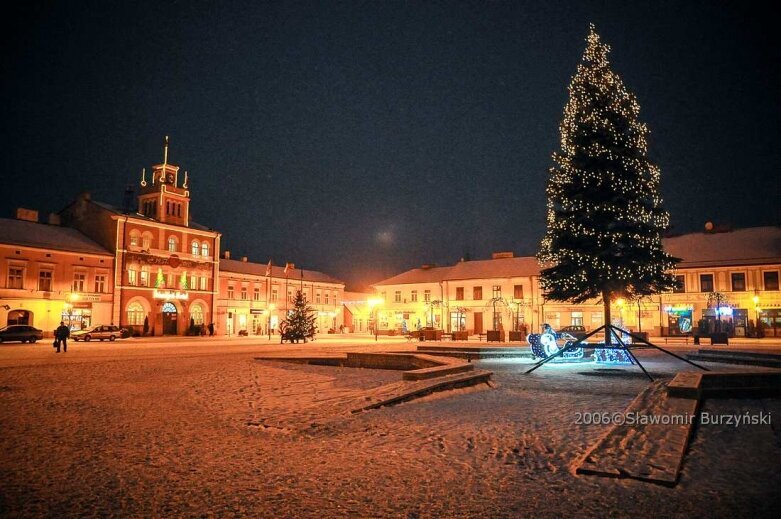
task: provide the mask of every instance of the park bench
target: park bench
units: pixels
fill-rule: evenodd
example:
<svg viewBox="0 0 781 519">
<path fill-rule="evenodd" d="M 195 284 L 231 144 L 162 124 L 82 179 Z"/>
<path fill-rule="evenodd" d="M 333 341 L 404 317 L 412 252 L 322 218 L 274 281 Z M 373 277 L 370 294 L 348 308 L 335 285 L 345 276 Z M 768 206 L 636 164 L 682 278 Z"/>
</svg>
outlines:
<svg viewBox="0 0 781 519">
<path fill-rule="evenodd" d="M 477 334 L 478 336 L 478 340 L 481 341 L 487 337 L 487 333 L 483 332 L 485 333 L 481 333 Z"/>
</svg>

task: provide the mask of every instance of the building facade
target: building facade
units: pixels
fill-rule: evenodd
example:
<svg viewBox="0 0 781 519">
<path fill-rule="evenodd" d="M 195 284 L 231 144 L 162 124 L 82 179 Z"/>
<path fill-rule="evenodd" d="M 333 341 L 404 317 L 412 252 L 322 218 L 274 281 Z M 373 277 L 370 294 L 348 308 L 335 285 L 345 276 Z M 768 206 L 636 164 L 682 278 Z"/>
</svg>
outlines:
<svg viewBox="0 0 781 519">
<path fill-rule="evenodd" d="M 238 260 L 230 259 L 230 252 L 225 250 L 224 257 L 220 260 L 219 291 L 217 310 L 217 333 L 221 335 L 272 335 L 278 332 L 280 323 L 293 305 L 293 300 L 297 291 L 301 291 L 317 315 L 316 325 L 319 333 L 336 332 L 343 324 L 343 309 L 344 283 L 321 272 L 297 268 L 292 263 L 283 267 L 275 265 L 249 262 L 245 256 Z"/>
<path fill-rule="evenodd" d="M 168 163 L 168 145 L 166 140 L 163 163 L 153 166 L 150 176 L 142 173 L 138 198 L 138 212 L 92 200 L 88 194 L 84 194 L 60 213 L 63 223 L 80 231 L 110 251 L 114 257 L 112 284 L 114 295 L 112 321 L 139 334 L 164 335 L 180 335 L 198 332 L 214 320 L 216 311 L 219 265 L 220 233 L 193 222 L 190 216 L 190 180 L 186 172 L 181 177 L 178 167 Z"/>
<path fill-rule="evenodd" d="M 781 269 L 781 227 L 759 227 L 726 232 L 689 234 L 664 240 L 665 250 L 681 260 L 674 273 L 682 287 L 674 292 L 651 296 L 638 301 L 613 301 L 613 316 L 631 331 L 644 331 L 654 335 L 679 335 L 697 332 L 704 334 L 721 329 L 735 336 L 758 335 L 781 337 L 781 293 L 778 288 Z M 465 330 L 472 334 L 491 329 L 537 331 L 543 322 L 550 324 L 554 329 L 572 325 L 584 326 L 588 331 L 603 325 L 603 309 L 600 300 L 577 305 L 546 300 L 539 286 L 540 268 L 534 257 L 513 258 L 510 253 L 498 253 L 490 260 L 461 262 L 449 267 L 425 266 L 405 272 L 373 285 L 383 304 L 376 312 L 380 334 L 402 329 L 404 321 L 411 330 L 420 325 L 455 331 Z"/>
<path fill-rule="evenodd" d="M 27 324 L 43 330 L 48 337 L 62 320 L 74 331 L 89 327 L 95 324 L 112 324 L 113 294 L 114 256 L 110 251 L 76 230 L 61 226 L 57 215 L 51 215 L 47 224 L 38 223 L 38 211 L 18 210 L 16 219 L 0 219 L 0 270 L 4 278 L 0 293 L 0 326 L 15 324 Z"/>
</svg>

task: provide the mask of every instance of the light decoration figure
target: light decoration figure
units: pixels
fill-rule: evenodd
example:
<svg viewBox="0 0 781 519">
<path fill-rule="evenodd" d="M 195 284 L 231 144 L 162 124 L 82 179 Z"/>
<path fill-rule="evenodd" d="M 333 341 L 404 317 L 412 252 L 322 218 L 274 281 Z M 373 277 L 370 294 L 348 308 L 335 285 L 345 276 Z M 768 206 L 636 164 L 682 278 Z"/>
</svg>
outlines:
<svg viewBox="0 0 781 519">
<path fill-rule="evenodd" d="M 527 339 L 531 347 L 532 352 L 536 358 L 543 359 L 556 355 L 561 349 L 572 345 L 577 339 L 566 332 L 561 333 L 557 333 L 551 326 L 545 323 L 541 334 L 530 334 Z M 576 361 L 583 358 L 584 352 L 582 347 L 568 349 L 560 356 L 555 361 L 560 362 Z M 566 341 L 560 348 L 558 341 Z"/>
<path fill-rule="evenodd" d="M 618 336 L 617 331 L 611 330 L 610 332 L 615 340 L 611 341 L 614 346 L 610 348 L 602 348 L 597 345 L 594 350 L 593 357 L 594 361 L 599 364 L 634 364 L 633 360 L 626 350 L 619 345 Z M 621 342 L 628 347 L 632 342 L 632 337 L 625 333 L 621 333 Z"/>
</svg>

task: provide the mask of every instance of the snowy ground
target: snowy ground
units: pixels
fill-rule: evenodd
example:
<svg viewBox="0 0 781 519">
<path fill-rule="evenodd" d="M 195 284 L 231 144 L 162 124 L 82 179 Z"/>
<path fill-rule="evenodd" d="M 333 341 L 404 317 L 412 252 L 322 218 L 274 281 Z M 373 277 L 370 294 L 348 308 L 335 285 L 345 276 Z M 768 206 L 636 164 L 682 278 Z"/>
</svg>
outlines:
<svg viewBox="0 0 781 519">
<path fill-rule="evenodd" d="M 589 364 L 544 367 L 530 375 L 522 374 L 529 364 L 511 360 L 481 361 L 478 367 L 494 371 L 496 388 L 471 388 L 435 395 L 394 407 L 352 415 L 346 411 L 369 391 L 401 378 L 396 372 L 253 361 L 256 354 L 295 349 L 320 351 L 410 349 L 402 342 L 359 345 L 334 342 L 298 346 L 260 345 L 246 342 L 210 347 L 204 343 L 75 345 L 66 356 L 43 346 L 0 346 L 0 512 L 7 516 L 174 516 L 358 517 L 684 516 L 689 517 L 776 516 L 781 498 L 781 428 L 775 426 L 701 426 L 686 458 L 680 483 L 672 489 L 636 481 L 572 475 L 570 466 L 608 427 L 575 424 L 576 412 L 621 412 L 648 382 L 637 368 L 599 369 Z M 768 412 L 781 421 L 781 400 L 708 400 L 704 410 L 715 413 Z M 670 377 L 685 365 L 646 351 L 639 355 L 654 375 Z"/>
</svg>

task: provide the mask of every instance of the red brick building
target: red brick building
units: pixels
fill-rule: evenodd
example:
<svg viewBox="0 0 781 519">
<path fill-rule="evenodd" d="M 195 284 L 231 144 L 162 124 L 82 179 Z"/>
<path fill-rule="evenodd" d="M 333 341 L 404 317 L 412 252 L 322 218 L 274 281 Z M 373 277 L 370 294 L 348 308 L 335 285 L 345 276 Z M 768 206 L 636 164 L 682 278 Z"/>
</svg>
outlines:
<svg viewBox="0 0 781 519">
<path fill-rule="evenodd" d="M 92 199 L 85 193 L 60 213 L 64 224 L 77 229 L 114 254 L 113 285 L 114 299 L 113 322 L 141 333 L 145 330 L 154 335 L 180 335 L 188 333 L 193 323 L 198 327 L 213 322 L 216 309 L 220 233 L 192 221 L 190 217 L 190 186 L 187 172 L 180 174 L 179 167 L 168 163 L 168 143 L 166 138 L 163 162 L 152 167 L 151 174 L 142 173 L 137 212 L 124 210 Z"/>
</svg>

